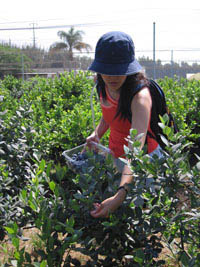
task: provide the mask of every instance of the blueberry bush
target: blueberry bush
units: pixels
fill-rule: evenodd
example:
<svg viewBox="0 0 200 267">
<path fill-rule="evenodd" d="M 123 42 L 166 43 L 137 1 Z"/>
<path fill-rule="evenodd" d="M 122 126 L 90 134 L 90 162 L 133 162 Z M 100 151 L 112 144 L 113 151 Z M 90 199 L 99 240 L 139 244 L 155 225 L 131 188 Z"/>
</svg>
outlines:
<svg viewBox="0 0 200 267">
<path fill-rule="evenodd" d="M 200 91 L 200 83 L 196 81 L 179 80 L 166 78 L 158 81 L 165 91 L 169 107 L 175 118 L 180 130 L 175 136 L 167 125 L 167 116 L 163 117 L 160 126 L 169 139 L 163 139 L 167 146 L 165 158 L 160 159 L 154 157 L 153 161 L 143 152 L 138 149 L 139 144 L 135 131 L 130 131 L 130 139 L 133 146 L 132 150 L 125 147 L 126 154 L 131 161 L 130 165 L 134 174 L 134 179 L 126 199 L 122 205 L 107 218 L 94 219 L 90 214 L 94 202 L 99 202 L 111 196 L 117 191 L 120 175 L 113 166 L 112 156 L 103 157 L 89 153 L 84 171 L 77 172 L 69 168 L 62 152 L 85 143 L 85 139 L 93 130 L 92 114 L 90 99 L 91 93 L 94 83 L 89 72 L 80 72 L 76 74 L 71 71 L 53 79 L 36 78 L 23 82 L 10 76 L 0 81 L 0 243 L 0 248 L 5 249 L 6 243 L 11 242 L 13 249 L 12 255 L 5 255 L 0 262 L 2 267 L 11 266 L 121 266 L 165 266 L 172 261 L 175 266 L 200 266 L 200 184 L 198 148 L 199 137 L 198 124 L 200 119 L 198 110 Z M 30 252 L 26 246 L 27 242 L 23 232 L 29 227 L 37 230 L 37 237 L 43 245 L 34 248 L 34 252 Z M 96 124 L 101 115 L 98 99 L 94 93 L 93 104 Z M 87 261 L 72 257 L 72 252 L 80 252 L 87 257 Z M 168 248 L 171 256 L 170 260 L 161 258 L 163 248 Z M 194 146 L 197 150 L 197 156 L 193 151 Z M 102 142 L 107 145 L 106 136 Z M 191 163 L 191 157 L 196 160 Z"/>
</svg>

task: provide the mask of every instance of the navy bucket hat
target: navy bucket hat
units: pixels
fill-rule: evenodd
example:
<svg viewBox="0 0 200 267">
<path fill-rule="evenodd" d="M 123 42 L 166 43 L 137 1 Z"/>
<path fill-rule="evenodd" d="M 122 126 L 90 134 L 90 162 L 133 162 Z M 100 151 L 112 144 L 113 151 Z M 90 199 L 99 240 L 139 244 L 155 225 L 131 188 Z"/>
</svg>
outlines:
<svg viewBox="0 0 200 267">
<path fill-rule="evenodd" d="M 135 51 L 134 44 L 130 36 L 125 33 L 118 31 L 113 31 L 105 34 L 98 40 L 95 51 L 95 58 L 93 62 L 88 69 L 101 74 L 117 76 L 124 75 L 129 75 L 140 72 L 143 68 L 141 66 L 135 58 Z"/>
</svg>

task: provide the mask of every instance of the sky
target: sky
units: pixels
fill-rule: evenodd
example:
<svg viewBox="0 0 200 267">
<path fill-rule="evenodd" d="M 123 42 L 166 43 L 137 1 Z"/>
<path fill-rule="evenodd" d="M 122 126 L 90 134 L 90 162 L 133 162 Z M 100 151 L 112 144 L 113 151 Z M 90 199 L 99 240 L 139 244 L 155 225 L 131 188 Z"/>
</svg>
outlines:
<svg viewBox="0 0 200 267">
<path fill-rule="evenodd" d="M 73 24 L 75 30 L 80 30 L 84 32 L 83 41 L 91 45 L 94 52 L 96 43 L 101 35 L 109 31 L 121 31 L 125 32 L 131 36 L 134 42 L 136 51 L 136 57 L 146 57 L 153 58 L 153 23 L 155 23 L 155 37 L 156 59 L 160 59 L 164 62 L 171 61 L 178 61 L 196 62 L 200 64 L 200 0 L 166 0 L 125 0 L 121 1 L 113 0 L 58 0 L 54 1 L 46 0 L 9 0 L 1 2 L 0 23 L 0 42 L 10 42 L 19 46 L 26 45 L 33 45 L 34 35 L 36 46 L 48 50 L 51 44 L 61 41 L 56 33 L 61 30 L 68 31 Z M 29 28 L 26 30 L 9 30 L 17 28 Z M 36 29 L 41 27 L 48 27 L 48 29 Z M 88 55 L 93 57 L 94 53 Z"/>
</svg>

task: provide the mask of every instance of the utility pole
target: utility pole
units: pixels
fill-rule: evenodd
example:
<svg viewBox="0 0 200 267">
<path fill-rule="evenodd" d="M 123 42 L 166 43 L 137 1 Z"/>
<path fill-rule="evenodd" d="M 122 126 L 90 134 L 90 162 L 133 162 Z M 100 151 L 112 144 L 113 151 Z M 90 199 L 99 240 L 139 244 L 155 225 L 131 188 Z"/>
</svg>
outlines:
<svg viewBox="0 0 200 267">
<path fill-rule="evenodd" d="M 174 74 L 173 76 L 173 50 L 171 50 L 171 76 L 173 79 Z"/>
<path fill-rule="evenodd" d="M 156 65 L 155 50 L 155 22 L 153 22 L 153 79 L 157 78 L 156 77 Z"/>
<path fill-rule="evenodd" d="M 33 48 L 37 47 L 36 46 L 36 42 L 35 33 L 35 23 L 33 23 L 29 24 L 33 26 L 32 30 L 33 28 Z"/>
<path fill-rule="evenodd" d="M 22 79 L 24 82 L 24 58 L 23 54 L 21 54 L 21 58 L 22 72 Z"/>
</svg>

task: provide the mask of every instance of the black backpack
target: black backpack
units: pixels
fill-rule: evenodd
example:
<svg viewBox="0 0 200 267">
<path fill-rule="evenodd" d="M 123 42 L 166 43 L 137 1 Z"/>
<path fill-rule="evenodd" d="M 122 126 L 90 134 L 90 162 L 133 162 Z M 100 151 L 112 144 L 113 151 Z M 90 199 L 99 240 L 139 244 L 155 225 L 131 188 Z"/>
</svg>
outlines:
<svg viewBox="0 0 200 267">
<path fill-rule="evenodd" d="M 161 123 L 159 115 L 160 116 L 164 116 L 166 113 L 169 117 L 168 126 L 173 128 L 175 134 L 176 133 L 178 132 L 178 128 L 171 113 L 170 113 L 166 103 L 165 95 L 162 89 L 155 81 L 150 79 L 149 81 L 150 83 L 149 87 L 151 96 L 152 98 L 152 103 L 151 118 L 150 127 L 154 135 L 152 135 L 148 130 L 147 135 L 148 136 L 155 139 L 159 144 L 161 148 L 165 150 L 166 145 L 165 144 L 162 140 L 161 135 L 165 136 L 166 139 L 168 137 L 163 133 L 162 129 L 158 124 L 160 121 Z M 133 96 L 143 88 L 142 84 L 141 86 L 138 86 L 134 92 Z"/>
<path fill-rule="evenodd" d="M 178 128 L 171 113 L 170 113 L 168 108 L 166 104 L 166 101 L 164 93 L 160 86 L 153 80 L 149 80 L 150 82 L 150 91 L 152 98 L 153 103 L 152 104 L 151 124 L 151 128 L 159 145 L 165 150 L 166 145 L 162 142 L 161 135 L 166 136 L 162 131 L 162 127 L 161 129 L 158 124 L 160 122 L 159 115 L 163 116 L 163 115 L 167 113 L 169 118 L 168 126 L 173 128 L 175 134 L 176 133 L 178 132 Z M 196 156 L 200 157 L 200 137 L 195 140 L 190 140 L 190 137 L 188 140 L 193 142 L 193 145 L 190 147 L 186 147 L 184 151 L 188 153 L 188 157 L 190 166 L 192 167 L 196 165 L 199 160 Z M 147 136 L 149 134 L 152 138 L 152 133 L 147 132 Z M 199 133 L 199 129 L 197 125 L 196 130 Z"/>
<path fill-rule="evenodd" d="M 166 114 L 169 116 L 168 126 L 173 128 L 175 134 L 176 133 L 178 132 L 178 128 L 171 113 L 170 112 L 168 107 L 167 106 L 166 102 L 165 95 L 162 89 L 154 80 L 150 80 L 150 91 L 152 98 L 152 104 L 151 123 L 150 121 L 151 128 L 156 137 L 157 142 L 158 142 L 162 149 L 165 149 L 165 142 L 164 144 L 161 138 L 161 135 L 163 135 L 166 137 L 167 137 L 163 132 L 161 127 L 157 124 L 160 122 L 160 117 L 158 116 L 162 116 Z"/>
</svg>

